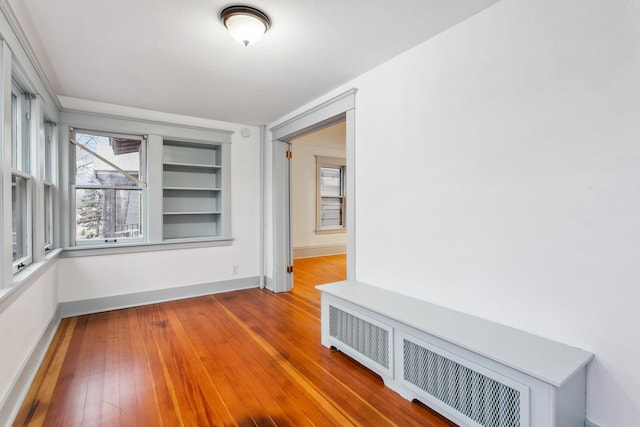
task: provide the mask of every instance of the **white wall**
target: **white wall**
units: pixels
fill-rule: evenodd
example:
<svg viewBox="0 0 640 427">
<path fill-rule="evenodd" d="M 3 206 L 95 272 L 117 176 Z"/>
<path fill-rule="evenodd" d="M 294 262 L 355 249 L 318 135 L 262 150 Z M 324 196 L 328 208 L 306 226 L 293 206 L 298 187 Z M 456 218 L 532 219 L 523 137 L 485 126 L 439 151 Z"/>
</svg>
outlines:
<svg viewBox="0 0 640 427">
<path fill-rule="evenodd" d="M 640 102 L 640 3 L 631 1 L 577 0 L 550 1 L 505 0 L 283 118 L 291 117 L 351 87 L 357 87 L 356 130 L 356 279 L 542 335 L 596 353 L 587 373 L 587 416 L 593 423 L 613 427 L 637 425 L 640 415 L 640 341 L 638 336 L 640 289 Z M 381 180 L 380 165 L 389 167 Z"/>
<path fill-rule="evenodd" d="M 252 126 L 194 118 L 69 98 L 61 97 L 64 107 L 78 110 L 173 123 L 233 131 L 231 147 L 231 215 L 233 244 L 227 246 L 81 257 L 59 259 L 60 302 L 65 302 L 96 298 L 244 278 L 257 278 L 260 273 L 260 129 Z M 240 136 L 241 127 L 248 127 L 251 132 L 250 138 Z M 233 274 L 233 266 L 238 266 L 238 274 Z"/>
<path fill-rule="evenodd" d="M 317 204 L 316 195 L 316 156 L 320 156 L 340 158 L 345 158 L 345 150 L 324 147 L 317 145 L 296 144 L 294 140 L 292 147 L 293 154 L 292 165 L 292 212 L 293 246 L 294 250 L 300 248 L 314 248 L 332 246 L 346 246 L 346 233 L 316 234 L 316 208 Z"/>
<path fill-rule="evenodd" d="M 0 304 L 0 341 L 1 345 L 0 358 L 0 404 L 4 402 L 21 373 L 27 377 L 32 373 L 27 368 L 22 372 L 31 355 L 34 351 L 50 322 L 58 320 L 53 318 L 56 312 L 58 300 L 57 289 L 57 267 L 55 260 L 41 275 L 27 286 L 17 290 L 16 296 L 11 296 Z M 9 402 L 8 406 L 0 405 L 0 424 L 10 419 L 10 414 L 1 412 L 15 410 Z"/>
</svg>

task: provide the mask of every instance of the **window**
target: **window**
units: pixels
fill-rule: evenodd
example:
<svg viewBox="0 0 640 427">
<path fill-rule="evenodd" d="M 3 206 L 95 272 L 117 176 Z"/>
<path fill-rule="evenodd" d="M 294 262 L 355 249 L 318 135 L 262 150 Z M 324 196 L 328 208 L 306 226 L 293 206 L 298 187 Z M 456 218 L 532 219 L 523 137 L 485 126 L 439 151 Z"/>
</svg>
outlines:
<svg viewBox="0 0 640 427">
<path fill-rule="evenodd" d="M 43 217 L 44 225 L 44 246 L 45 252 L 53 249 L 53 201 L 55 186 L 54 182 L 53 147 L 53 129 L 54 125 L 52 122 L 45 120 L 44 123 L 45 135 L 44 148 L 44 177 L 43 181 L 44 213 Z"/>
<path fill-rule="evenodd" d="M 143 216 L 145 183 L 142 181 L 145 149 L 144 138 L 140 136 L 121 135 L 89 131 L 73 130 L 70 135 L 73 146 L 75 173 L 72 192 L 75 205 L 75 228 L 74 237 L 76 245 L 88 245 L 142 241 L 144 236 Z"/>
<path fill-rule="evenodd" d="M 345 205 L 346 201 L 345 194 L 345 184 L 346 172 L 345 159 L 316 156 L 317 172 L 317 209 L 316 232 L 320 233 L 341 232 L 345 232 Z"/>
<path fill-rule="evenodd" d="M 12 212 L 12 257 L 14 274 L 32 262 L 31 227 L 32 223 L 32 177 L 30 173 L 30 139 L 29 132 L 30 100 L 14 84 L 12 88 L 11 101 L 11 176 Z"/>
</svg>

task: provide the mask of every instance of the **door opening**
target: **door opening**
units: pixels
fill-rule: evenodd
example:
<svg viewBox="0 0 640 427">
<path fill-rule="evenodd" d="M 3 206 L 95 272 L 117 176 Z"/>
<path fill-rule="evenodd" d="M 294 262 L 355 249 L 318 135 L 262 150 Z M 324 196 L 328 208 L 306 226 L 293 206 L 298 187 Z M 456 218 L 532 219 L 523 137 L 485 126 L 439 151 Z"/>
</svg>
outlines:
<svg viewBox="0 0 640 427">
<path fill-rule="evenodd" d="M 325 220 L 320 229 L 336 227 L 343 221 L 346 237 L 346 275 L 348 279 L 355 279 L 355 204 L 348 201 L 355 200 L 355 96 L 357 89 L 351 89 L 270 129 L 273 143 L 272 176 L 273 214 L 272 219 L 273 240 L 273 272 L 271 285 L 266 287 L 278 293 L 291 290 L 293 283 L 292 277 L 295 273 L 295 267 L 292 275 L 286 269 L 293 264 L 294 245 L 292 240 L 293 228 L 292 213 L 291 158 L 286 156 L 286 151 L 291 151 L 291 142 L 343 122 L 345 138 L 345 166 L 339 172 L 333 163 L 314 169 L 324 177 L 326 196 L 319 206 L 320 220 L 324 210 Z M 338 200 L 341 196 L 337 193 L 339 185 L 339 173 L 343 174 L 344 197 L 346 201 L 342 203 Z"/>
<path fill-rule="evenodd" d="M 346 162 L 346 121 L 344 120 L 324 128 L 300 136 L 291 140 L 290 174 L 291 214 L 291 238 L 293 262 L 293 289 L 302 293 L 313 290 L 313 286 L 346 279 L 347 239 L 346 207 L 349 202 L 346 192 L 347 167 Z"/>
</svg>

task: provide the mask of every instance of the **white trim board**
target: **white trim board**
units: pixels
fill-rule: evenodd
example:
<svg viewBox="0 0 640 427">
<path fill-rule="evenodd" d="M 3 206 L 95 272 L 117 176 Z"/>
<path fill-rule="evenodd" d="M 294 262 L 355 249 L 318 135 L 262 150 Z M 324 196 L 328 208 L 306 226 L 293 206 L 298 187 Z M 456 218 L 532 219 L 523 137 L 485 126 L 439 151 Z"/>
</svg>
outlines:
<svg viewBox="0 0 640 427">
<path fill-rule="evenodd" d="M 355 96 L 357 89 L 353 88 L 330 99 L 282 123 L 275 125 L 269 129 L 272 133 L 272 139 L 287 141 L 309 132 L 323 128 L 344 120 L 344 113 L 355 108 Z"/>
<path fill-rule="evenodd" d="M 65 248 L 61 258 L 66 258 L 120 254 L 183 249 L 189 249 L 206 247 L 229 246 L 232 244 L 233 238 L 202 238 L 201 240 L 175 239 L 157 242 L 144 242 L 120 245 L 115 247 L 101 246 L 80 246 Z"/>
<path fill-rule="evenodd" d="M 301 258 L 319 257 L 331 255 L 344 254 L 346 253 L 346 245 L 326 245 L 322 246 L 296 247 L 294 247 L 293 251 L 293 255 L 294 259 Z"/>
<path fill-rule="evenodd" d="M 188 298 L 259 287 L 259 276 L 199 284 L 120 295 L 111 296 L 91 299 L 72 301 L 60 303 L 60 313 L 62 318 L 127 308 Z"/>
<path fill-rule="evenodd" d="M 270 277 L 265 275 L 265 288 L 273 292 L 275 292 L 274 288 L 275 284 L 275 282 L 274 278 Z"/>
<path fill-rule="evenodd" d="M 231 144 L 231 135 L 235 132 L 229 130 L 188 125 L 170 122 L 164 122 L 156 120 L 142 119 L 91 112 L 70 110 L 63 110 L 60 114 L 60 124 L 80 129 L 101 131 L 106 132 L 112 131 L 118 133 L 127 132 L 144 135 L 155 134 L 169 139 L 174 138 L 184 141 L 200 142 L 205 141 L 212 143 Z"/>
</svg>

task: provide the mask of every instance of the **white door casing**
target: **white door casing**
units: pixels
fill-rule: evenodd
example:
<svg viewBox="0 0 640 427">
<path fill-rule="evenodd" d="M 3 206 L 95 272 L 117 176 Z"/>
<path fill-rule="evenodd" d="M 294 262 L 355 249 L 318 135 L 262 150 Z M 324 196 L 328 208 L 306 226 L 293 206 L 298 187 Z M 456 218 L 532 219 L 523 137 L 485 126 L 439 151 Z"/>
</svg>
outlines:
<svg viewBox="0 0 640 427">
<path fill-rule="evenodd" d="M 291 228 L 291 186 L 290 181 L 291 161 L 287 154 L 291 149 L 291 143 L 274 140 L 273 145 L 273 157 L 272 161 L 273 169 L 273 196 L 274 264 L 273 275 L 274 281 L 272 291 L 277 292 L 285 292 L 291 290 L 293 285 L 293 275 L 287 272 L 287 267 L 292 265 L 293 259 L 292 255 Z"/>
</svg>

